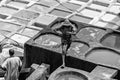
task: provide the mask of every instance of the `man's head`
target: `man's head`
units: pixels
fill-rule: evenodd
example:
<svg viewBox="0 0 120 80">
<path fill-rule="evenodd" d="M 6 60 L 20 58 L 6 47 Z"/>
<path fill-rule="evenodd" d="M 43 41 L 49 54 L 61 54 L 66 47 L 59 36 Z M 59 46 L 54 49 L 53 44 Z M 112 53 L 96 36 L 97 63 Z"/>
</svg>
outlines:
<svg viewBox="0 0 120 80">
<path fill-rule="evenodd" d="M 12 49 L 9 50 L 9 55 L 12 56 L 14 55 L 14 50 Z"/>
</svg>

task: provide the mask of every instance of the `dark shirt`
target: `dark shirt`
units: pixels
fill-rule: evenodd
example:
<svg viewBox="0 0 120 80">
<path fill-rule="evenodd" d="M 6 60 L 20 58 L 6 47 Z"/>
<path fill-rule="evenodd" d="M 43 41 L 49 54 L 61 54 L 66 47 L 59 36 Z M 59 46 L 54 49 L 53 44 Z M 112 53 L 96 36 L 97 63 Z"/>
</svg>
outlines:
<svg viewBox="0 0 120 80">
<path fill-rule="evenodd" d="M 56 30 L 61 32 L 61 36 L 62 38 L 61 41 L 62 39 L 62 44 L 65 45 L 69 45 L 71 42 L 71 33 L 69 33 L 73 31 L 72 30 L 71 26 L 63 26 L 65 25 L 62 26 Z"/>
</svg>

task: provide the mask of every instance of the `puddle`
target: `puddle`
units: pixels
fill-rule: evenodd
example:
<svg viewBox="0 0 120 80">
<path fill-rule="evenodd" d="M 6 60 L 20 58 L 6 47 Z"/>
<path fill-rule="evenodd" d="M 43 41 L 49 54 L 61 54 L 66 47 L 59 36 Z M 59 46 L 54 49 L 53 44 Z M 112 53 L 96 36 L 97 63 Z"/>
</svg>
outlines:
<svg viewBox="0 0 120 80">
<path fill-rule="evenodd" d="M 50 7 L 38 4 L 35 4 L 31 6 L 27 9 L 30 10 L 31 10 L 39 12 L 47 12 L 48 11 Z"/>
<path fill-rule="evenodd" d="M 55 9 L 51 11 L 50 14 L 57 15 L 55 16 L 65 17 L 73 13 L 65 11 L 59 9 Z"/>
<path fill-rule="evenodd" d="M 88 23 L 87 24 L 93 20 L 93 18 L 86 17 L 81 15 L 75 14 L 77 15 L 74 15 L 68 19 L 75 21 L 84 23 Z"/>
<path fill-rule="evenodd" d="M 32 29 L 26 28 L 20 33 L 26 36 L 32 37 L 36 35 L 39 31 Z"/>
<path fill-rule="evenodd" d="M 89 7 L 94 9 L 103 10 L 108 9 L 106 8 L 110 5 L 108 4 L 96 1 L 93 1 Z"/>
<path fill-rule="evenodd" d="M 103 49 L 105 48 L 101 49 L 100 48 L 98 49 L 94 49 L 91 51 L 86 55 L 86 59 L 89 61 L 91 61 L 95 63 L 108 66 L 112 67 L 113 66 L 119 67 L 118 64 L 119 66 L 120 54 L 114 51 L 107 49 Z M 112 58 L 112 59 L 111 60 L 111 58 Z"/>
<path fill-rule="evenodd" d="M 19 18 L 27 20 L 31 20 L 37 18 L 39 15 L 39 13 L 37 13 L 30 11 L 26 10 L 22 10 L 13 15 L 13 17 Z"/>
<path fill-rule="evenodd" d="M 105 33 L 105 30 L 103 30 L 98 28 L 86 27 L 88 28 L 84 28 L 79 31 L 76 35 L 80 40 L 87 42 L 95 42 L 99 40 Z"/>
<path fill-rule="evenodd" d="M 113 48 L 120 49 L 120 33 L 110 33 L 108 34 L 107 34 L 104 36 L 103 37 L 101 40 L 101 44 L 105 46 L 112 47 Z"/>
<path fill-rule="evenodd" d="M 62 3 L 62 6 L 61 4 L 56 7 L 56 8 L 67 11 L 75 11 L 81 7 L 81 5 L 73 4 L 74 3 L 65 2 L 67 3 Z"/>
<path fill-rule="evenodd" d="M 7 7 L 0 7 L 0 13 L 2 14 L 6 14 L 11 15 L 17 12 L 19 10 Z"/>
<path fill-rule="evenodd" d="M 84 8 L 86 9 L 84 9 L 79 13 L 82 15 L 88 17 L 94 18 L 100 15 L 101 13 L 102 12 L 90 9 Z"/>
<path fill-rule="evenodd" d="M 28 3 L 26 2 L 27 3 L 23 2 L 11 1 L 6 5 L 11 6 L 17 8 L 25 8 L 26 7 Z"/>
</svg>

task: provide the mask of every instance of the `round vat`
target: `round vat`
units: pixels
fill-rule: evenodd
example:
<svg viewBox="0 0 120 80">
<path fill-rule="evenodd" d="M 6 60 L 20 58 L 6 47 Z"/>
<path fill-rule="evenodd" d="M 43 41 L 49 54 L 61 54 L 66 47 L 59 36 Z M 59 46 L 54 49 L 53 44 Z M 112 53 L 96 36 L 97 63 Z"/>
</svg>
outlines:
<svg viewBox="0 0 120 80">
<path fill-rule="evenodd" d="M 35 39 L 35 43 L 36 43 L 40 46 L 44 48 L 45 48 L 55 51 L 61 52 L 60 47 L 61 49 L 61 37 L 57 35 L 50 33 L 45 34 L 41 35 Z"/>
<path fill-rule="evenodd" d="M 88 72 L 86 72 L 72 68 L 65 68 L 61 69 L 58 69 L 51 74 L 48 80 L 89 80 L 88 77 L 87 75 L 86 77 L 86 73 Z"/>
<path fill-rule="evenodd" d="M 105 32 L 105 30 L 98 28 L 91 27 L 87 27 L 82 29 L 75 35 L 81 40 L 87 42 L 93 42 L 98 40 L 102 37 Z"/>
<path fill-rule="evenodd" d="M 83 74 L 73 71 L 64 71 L 66 72 L 62 72 L 58 74 L 57 75 L 55 79 L 56 80 L 88 80 Z"/>
<path fill-rule="evenodd" d="M 120 49 L 120 34 L 115 32 L 107 34 L 104 36 L 103 37 L 100 41 L 100 42 L 103 46 L 112 47 L 110 48 Z"/>
<path fill-rule="evenodd" d="M 74 41 L 73 43 L 72 41 L 70 48 L 68 50 L 68 55 L 72 56 L 73 57 L 80 58 L 81 54 L 82 56 L 87 50 L 88 52 L 89 46 L 87 43 L 79 41 Z"/>
<path fill-rule="evenodd" d="M 116 68 L 119 68 L 120 64 L 120 53 L 117 52 L 111 49 L 105 48 L 96 48 L 92 50 L 86 54 L 86 59 L 91 62 L 95 62 L 94 63 L 103 65 Z"/>
</svg>

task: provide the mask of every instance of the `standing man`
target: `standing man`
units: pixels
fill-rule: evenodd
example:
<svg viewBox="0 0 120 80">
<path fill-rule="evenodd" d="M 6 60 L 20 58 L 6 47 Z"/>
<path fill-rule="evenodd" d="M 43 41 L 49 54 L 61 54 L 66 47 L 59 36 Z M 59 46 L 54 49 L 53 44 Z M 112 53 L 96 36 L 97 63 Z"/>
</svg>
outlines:
<svg viewBox="0 0 120 80">
<path fill-rule="evenodd" d="M 66 52 L 69 48 L 71 44 L 72 40 L 72 35 L 74 35 L 76 33 L 74 29 L 76 27 L 70 23 L 70 22 L 66 20 L 66 21 L 62 23 L 60 27 L 54 30 L 56 32 L 62 35 L 60 36 L 62 37 L 61 40 L 61 46 L 62 46 L 64 50 L 63 51 L 64 53 L 62 54 L 66 54 L 68 52 Z M 58 31 L 60 32 L 57 32 Z"/>
<path fill-rule="evenodd" d="M 18 80 L 20 69 L 22 65 L 22 63 L 19 57 L 14 57 L 14 50 L 12 49 L 10 49 L 9 52 L 10 57 L 5 60 L 1 66 L 2 68 L 6 70 L 6 73 L 4 78 L 6 79 L 4 80 Z"/>
<path fill-rule="evenodd" d="M 65 67 L 65 57 L 67 53 L 67 51 L 69 48 L 71 44 L 72 40 L 72 35 L 76 33 L 74 30 L 74 28 L 75 26 L 71 24 L 67 19 L 66 21 L 62 23 L 60 27 L 54 30 L 55 32 L 59 31 L 61 35 L 61 39 L 62 53 L 62 60 L 63 62 L 62 67 Z"/>
</svg>

